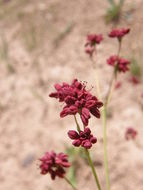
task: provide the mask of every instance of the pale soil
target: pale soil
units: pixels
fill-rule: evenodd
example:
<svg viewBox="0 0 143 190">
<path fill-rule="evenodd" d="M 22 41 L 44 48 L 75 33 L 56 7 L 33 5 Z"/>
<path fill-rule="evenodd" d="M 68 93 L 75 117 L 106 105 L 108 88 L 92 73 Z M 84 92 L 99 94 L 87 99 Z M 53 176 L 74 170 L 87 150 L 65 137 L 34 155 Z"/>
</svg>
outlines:
<svg viewBox="0 0 143 190">
<path fill-rule="evenodd" d="M 85 37 L 87 33 L 94 32 L 101 33 L 105 36 L 104 41 L 98 48 L 97 62 L 100 81 L 102 88 L 102 95 L 104 96 L 108 89 L 108 85 L 111 77 L 112 68 L 106 65 L 106 60 L 110 54 L 116 54 L 117 48 L 116 40 L 110 40 L 106 35 L 110 30 L 112 25 L 106 25 L 103 18 L 105 12 L 108 7 L 107 1 L 94 0 L 51 0 L 39 0 L 20 1 L 13 0 L 0 8 L 0 29 L 1 34 L 0 51 L 1 56 L 0 73 L 0 153 L 0 190 L 41 190 L 54 189 L 70 190 L 71 188 L 63 181 L 59 179 L 52 181 L 48 175 L 41 177 L 38 167 L 38 159 L 45 152 L 53 149 L 59 151 L 63 151 L 67 145 L 71 146 L 71 142 L 67 136 L 67 130 L 75 128 L 73 117 L 67 117 L 64 119 L 60 119 L 59 114 L 61 106 L 57 101 L 48 97 L 49 93 L 54 90 L 54 83 L 63 81 L 70 82 L 75 78 L 88 82 L 88 89 L 95 85 L 95 80 L 94 71 L 87 56 L 84 52 Z M 142 101 L 140 95 L 143 90 L 142 84 L 134 86 L 128 82 L 129 73 L 125 76 L 121 74 L 118 80 L 123 82 L 122 87 L 114 92 L 110 105 L 110 118 L 108 118 L 108 141 L 109 165 L 111 184 L 111 190 L 143 190 L 143 153 L 142 149 L 143 145 L 143 120 L 140 103 Z M 126 18 L 124 14 L 119 26 L 131 27 L 131 33 L 124 40 L 123 48 L 121 54 L 127 57 L 136 57 L 142 65 L 143 17 L 143 0 L 137 0 L 133 2 L 127 1 L 124 12 L 132 7 L 135 9 L 130 16 Z M 98 142 L 92 150 L 93 156 L 100 164 L 96 166 L 103 189 L 105 190 L 105 176 L 103 164 L 102 126 L 100 121 L 92 117 L 90 124 L 92 130 L 98 138 Z M 78 188 L 83 190 L 96 189 L 96 187 L 90 170 L 85 162 L 81 160 L 82 164 L 77 169 Z M 126 141 L 124 137 L 125 129 L 130 126 L 132 126 L 139 132 L 136 141 Z M 93 88 L 92 92 L 96 94 L 96 90 Z"/>
</svg>

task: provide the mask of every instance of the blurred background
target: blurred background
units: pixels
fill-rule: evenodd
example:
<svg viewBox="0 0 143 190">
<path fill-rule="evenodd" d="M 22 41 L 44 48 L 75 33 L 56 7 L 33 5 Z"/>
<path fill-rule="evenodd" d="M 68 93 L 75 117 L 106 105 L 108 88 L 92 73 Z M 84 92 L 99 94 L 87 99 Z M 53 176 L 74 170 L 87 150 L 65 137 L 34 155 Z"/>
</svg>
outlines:
<svg viewBox="0 0 143 190">
<path fill-rule="evenodd" d="M 119 87 L 115 89 L 112 98 L 108 115 L 108 141 L 109 165 L 111 184 L 112 190 L 126 190 L 143 189 L 143 181 L 142 177 L 143 165 L 143 110 L 142 112 L 143 98 L 142 96 L 143 90 L 142 80 L 143 64 L 143 0 L 136 0 L 132 1 L 128 0 L 121 1 L 103 0 L 5 0 L 0 0 L 0 190 L 7 190 L 52 190 L 57 189 L 68 190 L 72 189 L 65 182 L 59 179 L 52 181 L 48 175 L 42 176 L 38 167 L 39 163 L 38 158 L 42 156 L 45 152 L 53 149 L 59 151 L 66 151 L 70 154 L 70 158 L 74 165 L 72 169 L 68 175 L 75 184 L 77 183 L 79 188 L 83 190 L 96 189 L 95 184 L 90 170 L 82 153 L 71 148 L 71 141 L 67 136 L 67 130 L 76 128 L 72 117 L 60 118 L 59 114 L 62 107 L 56 100 L 49 98 L 48 94 L 54 90 L 53 85 L 64 81 L 70 83 L 75 77 L 83 81 L 87 81 L 88 88 L 95 87 L 91 90 L 96 96 L 95 81 L 95 74 L 88 56 L 84 51 L 84 46 L 86 39 L 86 35 L 90 33 L 102 33 L 104 37 L 104 41 L 98 46 L 96 60 L 103 97 L 108 89 L 113 69 L 106 64 L 106 59 L 111 55 L 116 54 L 118 46 L 117 40 L 107 38 L 112 28 L 127 27 L 131 28 L 131 33 L 124 38 L 121 53 L 121 55 L 131 61 L 131 71 L 126 74 L 122 74 L 118 77 Z M 106 189 L 105 184 L 105 176 L 103 162 L 103 150 L 102 127 L 101 121 L 93 117 L 90 121 L 90 125 L 98 140 L 98 142 L 92 150 L 92 154 L 103 189 Z M 138 131 L 138 135 L 134 141 L 126 141 L 125 136 L 125 132 L 128 127 L 133 127 Z M 138 82 L 133 80 L 134 76 Z"/>
</svg>

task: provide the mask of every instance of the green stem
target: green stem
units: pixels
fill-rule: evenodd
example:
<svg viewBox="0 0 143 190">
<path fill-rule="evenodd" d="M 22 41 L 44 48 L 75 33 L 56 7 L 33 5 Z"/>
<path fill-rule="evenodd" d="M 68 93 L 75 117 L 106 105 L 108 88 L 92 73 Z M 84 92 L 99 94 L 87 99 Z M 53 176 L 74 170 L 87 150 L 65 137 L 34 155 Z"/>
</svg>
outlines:
<svg viewBox="0 0 143 190">
<path fill-rule="evenodd" d="M 106 182 L 107 190 L 110 190 L 110 184 L 109 173 L 108 162 L 107 147 L 107 133 L 106 128 L 107 130 L 106 123 L 106 119 L 107 117 L 106 112 L 106 108 L 107 107 L 103 106 L 102 114 L 103 128 L 103 139 L 104 153 L 104 162 L 105 170 Z"/>
<path fill-rule="evenodd" d="M 77 120 L 76 116 L 74 115 L 75 122 L 77 127 L 78 132 L 80 132 L 80 130 L 81 130 Z"/>
<path fill-rule="evenodd" d="M 90 156 L 90 154 L 88 150 L 84 148 L 88 161 L 90 166 L 92 170 L 92 172 L 94 176 L 98 189 L 99 190 L 101 190 L 100 184 L 95 170 L 94 165 Z M 76 116 L 74 116 L 75 121 L 77 126 L 77 130 L 80 131 L 81 129 L 80 130 L 80 125 L 78 123 Z"/>
<path fill-rule="evenodd" d="M 107 147 L 107 125 L 106 127 L 107 114 L 106 112 L 108 104 L 111 98 L 112 92 L 113 94 L 114 82 L 116 78 L 116 76 L 113 72 L 113 74 L 110 84 L 109 90 L 106 97 L 102 112 L 103 129 L 103 136 L 104 152 L 104 160 L 105 170 L 106 180 L 107 190 L 110 190 L 110 184 L 109 173 L 108 162 Z M 119 41 L 119 45 L 117 55 L 119 56 L 121 49 L 121 47 L 122 41 Z"/>
<path fill-rule="evenodd" d="M 98 189 L 99 190 L 101 190 L 100 184 L 96 173 L 94 165 L 90 156 L 90 154 L 88 150 L 86 149 L 85 148 L 85 152 L 90 166 L 92 170 L 92 172 L 94 176 Z"/>
<path fill-rule="evenodd" d="M 73 188 L 71 189 L 77 190 L 77 188 L 72 184 L 70 180 L 65 177 L 64 176 L 65 181 Z"/>
</svg>

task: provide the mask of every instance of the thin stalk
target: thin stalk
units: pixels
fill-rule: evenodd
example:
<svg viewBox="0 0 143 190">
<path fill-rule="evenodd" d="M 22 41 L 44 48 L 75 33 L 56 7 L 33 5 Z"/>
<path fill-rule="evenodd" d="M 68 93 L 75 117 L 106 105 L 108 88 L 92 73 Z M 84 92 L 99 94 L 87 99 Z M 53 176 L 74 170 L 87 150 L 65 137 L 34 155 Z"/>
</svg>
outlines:
<svg viewBox="0 0 143 190">
<path fill-rule="evenodd" d="M 98 178 L 97 174 L 96 173 L 94 165 L 90 156 L 90 154 L 88 150 L 86 149 L 85 148 L 85 153 L 87 157 L 89 164 L 92 170 L 92 172 L 94 176 L 98 189 L 99 190 L 101 190 L 100 184 Z"/>
<path fill-rule="evenodd" d="M 73 190 L 77 190 L 77 189 L 71 182 L 68 178 L 64 177 L 65 181 L 71 186 Z"/>
<path fill-rule="evenodd" d="M 106 121 L 107 117 L 106 112 L 106 107 L 104 104 L 103 109 L 101 113 L 102 113 L 103 130 L 103 139 L 104 153 L 104 160 L 105 172 L 106 182 L 107 190 L 110 190 L 110 185 L 109 172 L 108 161 L 107 146 L 107 132 Z"/>
<path fill-rule="evenodd" d="M 80 132 L 80 130 L 81 130 L 77 120 L 76 116 L 74 115 L 75 122 L 77 127 L 78 132 Z"/>
<path fill-rule="evenodd" d="M 114 83 L 116 78 L 116 75 L 114 71 L 112 77 L 109 87 L 110 85 L 105 101 L 102 112 L 101 112 L 103 124 L 103 138 L 104 154 L 104 160 L 105 170 L 106 182 L 107 190 L 110 190 L 110 186 L 109 171 L 108 163 L 107 144 L 107 128 L 106 124 L 107 118 L 107 107 L 112 95 L 114 87 Z M 117 56 L 119 56 L 121 49 L 121 43 L 122 45 L 121 41 L 122 43 L 121 39 L 119 42 L 118 53 L 117 51 Z"/>
<path fill-rule="evenodd" d="M 113 92 L 115 81 L 115 73 L 113 72 L 112 78 L 110 82 L 109 89 L 107 95 L 105 99 L 105 103 L 104 104 L 106 108 L 111 98 Z"/>
<path fill-rule="evenodd" d="M 88 150 L 84 148 L 85 152 L 86 155 L 90 166 L 92 170 L 92 172 L 94 176 L 96 183 L 96 184 L 98 188 L 98 190 L 101 190 L 100 184 L 95 170 L 94 165 L 90 156 L 90 154 Z M 80 125 L 78 123 L 76 116 L 74 116 L 75 121 L 77 126 L 77 130 L 80 131 L 81 129 L 80 130 Z"/>
</svg>

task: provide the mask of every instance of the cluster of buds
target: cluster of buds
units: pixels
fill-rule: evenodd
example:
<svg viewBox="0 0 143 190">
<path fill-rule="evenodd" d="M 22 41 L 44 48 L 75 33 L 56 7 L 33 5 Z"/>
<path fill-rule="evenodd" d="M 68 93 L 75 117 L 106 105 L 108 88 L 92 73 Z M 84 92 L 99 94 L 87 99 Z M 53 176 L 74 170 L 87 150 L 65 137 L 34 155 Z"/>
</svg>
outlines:
<svg viewBox="0 0 143 190">
<path fill-rule="evenodd" d="M 85 131 L 81 131 L 80 129 L 79 133 L 74 130 L 69 130 L 68 135 L 70 139 L 74 140 L 72 144 L 77 147 L 81 146 L 87 149 L 90 149 L 92 146 L 93 143 L 94 145 L 97 141 L 96 137 L 94 137 L 91 133 L 91 131 L 88 127 L 83 130 Z"/>
<path fill-rule="evenodd" d="M 122 40 L 122 36 L 123 37 L 130 32 L 130 30 L 128 27 L 127 29 L 123 28 L 121 29 L 114 29 L 110 32 L 108 36 L 112 38 L 117 38 L 120 42 Z"/>
<path fill-rule="evenodd" d="M 64 102 L 65 104 L 64 108 L 63 109 L 60 114 L 60 115 L 62 118 L 68 115 L 76 115 L 78 112 L 85 127 L 88 125 L 88 122 L 91 116 L 90 114 L 94 115 L 95 117 L 100 118 L 100 113 L 99 108 L 103 106 L 103 103 L 100 101 L 98 101 L 97 97 L 92 95 L 90 92 L 91 91 L 86 90 L 86 86 L 85 83 L 82 83 L 80 82 L 76 79 L 74 79 L 71 85 L 66 83 L 61 84 L 63 85 L 57 84 L 55 84 L 55 86 L 56 92 L 50 94 L 49 96 L 55 98 L 59 99 L 59 102 Z"/>
<path fill-rule="evenodd" d="M 129 70 L 129 67 L 128 67 L 130 63 L 131 62 L 127 60 L 119 57 L 116 55 L 112 55 L 114 56 L 110 56 L 107 60 L 107 64 L 108 64 L 114 67 L 115 71 L 115 73 L 120 72 L 125 72 Z"/>
<path fill-rule="evenodd" d="M 53 151 L 50 152 L 47 152 L 43 157 L 39 159 L 41 162 L 40 166 L 41 172 L 41 174 L 46 175 L 44 174 L 50 173 L 52 179 L 54 180 L 56 177 L 57 176 L 61 178 L 63 178 L 65 174 L 65 172 L 64 168 L 66 168 L 70 167 L 70 163 L 69 163 L 67 158 L 69 157 L 66 154 L 62 153 L 57 154 Z"/>
<path fill-rule="evenodd" d="M 103 39 L 102 35 L 101 34 L 97 35 L 95 34 L 91 34 L 87 36 L 87 40 L 85 44 L 85 52 L 91 56 L 92 56 L 95 50 L 95 48 L 96 44 L 100 44 L 100 43 Z"/>
</svg>

